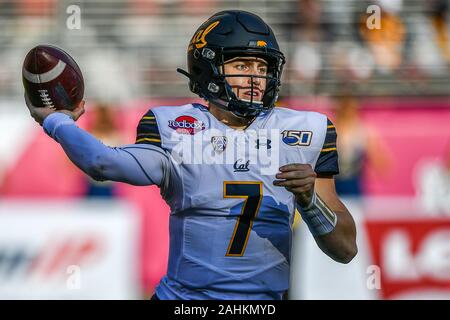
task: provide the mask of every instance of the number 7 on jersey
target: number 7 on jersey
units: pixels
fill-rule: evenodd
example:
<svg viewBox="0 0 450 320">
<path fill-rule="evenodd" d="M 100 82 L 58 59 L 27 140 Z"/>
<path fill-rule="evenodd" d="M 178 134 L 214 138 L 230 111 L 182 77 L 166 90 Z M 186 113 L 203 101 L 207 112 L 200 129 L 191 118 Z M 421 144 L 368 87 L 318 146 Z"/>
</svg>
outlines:
<svg viewBox="0 0 450 320">
<path fill-rule="evenodd" d="M 241 213 L 236 222 L 233 233 L 227 251 L 226 256 L 231 256 L 238 257 L 243 256 L 247 245 L 254 219 L 258 214 L 262 198 L 262 182 L 246 181 L 224 181 L 223 191 L 224 193 L 224 198 L 241 198 L 245 199 L 244 203 L 241 210 Z"/>
</svg>

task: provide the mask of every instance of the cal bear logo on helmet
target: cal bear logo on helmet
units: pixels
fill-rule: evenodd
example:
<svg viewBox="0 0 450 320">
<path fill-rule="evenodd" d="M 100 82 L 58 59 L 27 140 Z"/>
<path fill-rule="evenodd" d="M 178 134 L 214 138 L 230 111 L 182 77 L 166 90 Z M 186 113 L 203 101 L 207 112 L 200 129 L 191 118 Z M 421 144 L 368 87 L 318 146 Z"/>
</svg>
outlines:
<svg viewBox="0 0 450 320">
<path fill-rule="evenodd" d="M 204 47 L 207 43 L 206 39 L 206 35 L 212 31 L 220 22 L 221 21 L 216 21 L 204 29 L 201 29 L 196 32 L 188 46 L 188 51 L 193 50 L 195 45 L 195 48 L 199 49 Z"/>
<path fill-rule="evenodd" d="M 169 120 L 168 124 L 170 128 L 171 128 L 182 134 L 188 134 L 193 135 L 200 131 L 205 130 L 205 124 L 201 121 L 200 121 L 193 117 L 185 115 L 177 117 L 175 120 Z"/>
</svg>

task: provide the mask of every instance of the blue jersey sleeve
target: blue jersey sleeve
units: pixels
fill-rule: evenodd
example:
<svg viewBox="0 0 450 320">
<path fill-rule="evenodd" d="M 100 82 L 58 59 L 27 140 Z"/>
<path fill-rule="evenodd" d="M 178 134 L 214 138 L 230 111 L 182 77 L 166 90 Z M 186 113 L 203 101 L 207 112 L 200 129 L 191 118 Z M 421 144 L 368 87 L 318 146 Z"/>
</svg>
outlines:
<svg viewBox="0 0 450 320">
<path fill-rule="evenodd" d="M 87 174 L 96 180 L 109 180 L 123 182 L 135 185 L 150 185 L 154 184 L 161 186 L 168 175 L 169 171 L 169 160 L 168 156 L 164 150 L 153 144 L 135 144 L 116 147 L 110 147 L 105 145 L 92 135 L 78 127 L 72 119 L 64 113 L 57 112 L 48 116 L 43 123 L 44 131 L 60 144 L 71 161 Z"/>
<path fill-rule="evenodd" d="M 336 129 L 333 123 L 328 119 L 327 122 L 327 130 L 325 139 L 318 159 L 315 168 L 315 172 L 320 175 L 335 175 L 339 174 L 338 156 L 336 143 L 337 139 Z"/>
</svg>

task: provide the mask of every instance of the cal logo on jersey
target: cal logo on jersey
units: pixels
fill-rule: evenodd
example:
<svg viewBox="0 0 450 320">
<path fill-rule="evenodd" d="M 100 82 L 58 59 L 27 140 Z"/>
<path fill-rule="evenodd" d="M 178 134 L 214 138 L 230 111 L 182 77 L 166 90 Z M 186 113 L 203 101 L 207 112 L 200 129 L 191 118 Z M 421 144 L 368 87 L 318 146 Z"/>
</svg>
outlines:
<svg viewBox="0 0 450 320">
<path fill-rule="evenodd" d="M 206 127 L 204 123 L 191 116 L 184 115 L 178 117 L 174 120 L 169 120 L 168 123 L 169 127 L 175 130 L 179 133 L 182 134 L 186 134 L 193 135 L 200 131 L 205 130 Z"/>
<path fill-rule="evenodd" d="M 282 141 L 286 144 L 292 146 L 310 146 L 312 137 L 312 133 L 313 132 L 309 131 L 285 130 L 282 133 Z"/>
<path fill-rule="evenodd" d="M 234 164 L 234 172 L 247 172 L 251 169 L 249 169 L 250 160 L 245 161 L 241 159 L 238 159 Z"/>
</svg>

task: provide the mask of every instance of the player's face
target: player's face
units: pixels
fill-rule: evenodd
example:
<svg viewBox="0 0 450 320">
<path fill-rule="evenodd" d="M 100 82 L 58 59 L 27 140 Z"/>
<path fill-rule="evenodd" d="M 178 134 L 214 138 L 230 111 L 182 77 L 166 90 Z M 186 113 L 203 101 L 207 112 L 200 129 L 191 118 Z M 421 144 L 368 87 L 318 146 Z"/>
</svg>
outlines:
<svg viewBox="0 0 450 320">
<path fill-rule="evenodd" d="M 266 88 L 266 78 L 261 78 L 267 75 L 268 66 L 266 61 L 260 58 L 254 57 L 238 57 L 225 62 L 223 71 L 225 75 L 242 75 L 242 77 L 227 77 L 226 79 L 232 88 L 238 99 L 246 101 L 250 101 L 253 97 L 253 102 L 261 102 Z M 253 91 L 251 90 L 253 81 Z M 254 77 L 250 77 L 251 74 Z"/>
</svg>

